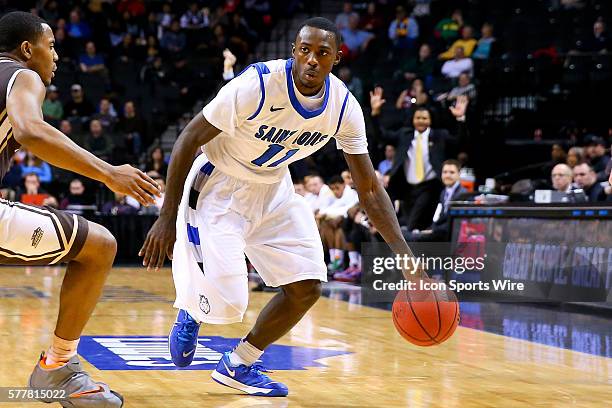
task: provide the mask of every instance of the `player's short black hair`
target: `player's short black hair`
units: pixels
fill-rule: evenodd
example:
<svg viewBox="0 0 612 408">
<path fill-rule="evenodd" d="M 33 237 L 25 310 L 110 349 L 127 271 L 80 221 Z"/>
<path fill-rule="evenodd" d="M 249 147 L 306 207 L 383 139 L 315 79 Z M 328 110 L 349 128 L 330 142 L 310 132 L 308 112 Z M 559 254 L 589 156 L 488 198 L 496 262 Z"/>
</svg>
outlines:
<svg viewBox="0 0 612 408">
<path fill-rule="evenodd" d="M 324 30 L 334 34 L 337 49 L 339 49 L 342 42 L 341 34 L 334 22 L 326 18 L 320 17 L 314 17 L 306 20 L 300 25 L 296 33 L 296 39 L 302 29 L 307 26 Z"/>
<path fill-rule="evenodd" d="M 25 41 L 29 41 L 33 43 L 37 41 L 44 31 L 42 24 L 46 23 L 42 18 L 30 13 L 18 11 L 14 11 L 6 14 L 0 18 L 0 52 L 11 52 L 17 49 Z"/>
<path fill-rule="evenodd" d="M 329 185 L 338 184 L 344 184 L 344 181 L 341 176 L 337 175 L 335 175 L 331 177 L 328 182 Z"/>
</svg>

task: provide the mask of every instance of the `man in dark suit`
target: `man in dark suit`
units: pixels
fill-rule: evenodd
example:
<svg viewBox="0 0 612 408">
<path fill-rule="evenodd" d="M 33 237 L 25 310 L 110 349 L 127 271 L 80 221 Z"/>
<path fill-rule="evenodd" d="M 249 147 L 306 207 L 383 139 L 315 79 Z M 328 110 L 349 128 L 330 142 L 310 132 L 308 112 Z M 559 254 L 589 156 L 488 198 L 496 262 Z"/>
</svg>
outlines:
<svg viewBox="0 0 612 408">
<path fill-rule="evenodd" d="M 578 187 L 583 189 L 590 202 L 597 202 L 606 201 L 606 197 L 605 190 L 597 180 L 597 175 L 592 166 L 588 163 L 585 162 L 574 166 L 574 179 L 575 183 Z"/>
<path fill-rule="evenodd" d="M 388 180 L 388 191 L 394 199 L 402 200 L 405 223 L 409 230 L 425 228 L 430 223 L 438 196 L 442 187 L 439 179 L 441 173 L 443 161 L 449 156 L 449 146 L 453 143 L 453 139 L 446 129 L 431 129 L 431 112 L 426 107 L 419 107 L 415 110 L 412 122 L 413 128 L 402 128 L 396 131 L 390 131 L 382 128 L 378 120 L 384 101 L 382 88 L 378 87 L 370 95 L 371 113 L 374 131 L 379 137 L 397 140 L 396 152 L 391 169 L 387 172 Z M 460 134 L 464 132 L 465 114 L 468 102 L 467 96 L 460 96 L 450 111 L 458 122 Z"/>
<path fill-rule="evenodd" d="M 428 229 L 424 230 L 414 230 L 403 234 L 407 242 L 420 242 L 447 241 L 450 233 L 450 221 L 448 213 L 450 202 L 459 200 L 469 193 L 460 183 L 460 178 L 459 176 L 461 165 L 459 161 L 451 159 L 443 162 L 442 167 L 441 177 L 444 188 L 439 197 L 439 201 L 434 214 L 432 222 Z"/>
</svg>

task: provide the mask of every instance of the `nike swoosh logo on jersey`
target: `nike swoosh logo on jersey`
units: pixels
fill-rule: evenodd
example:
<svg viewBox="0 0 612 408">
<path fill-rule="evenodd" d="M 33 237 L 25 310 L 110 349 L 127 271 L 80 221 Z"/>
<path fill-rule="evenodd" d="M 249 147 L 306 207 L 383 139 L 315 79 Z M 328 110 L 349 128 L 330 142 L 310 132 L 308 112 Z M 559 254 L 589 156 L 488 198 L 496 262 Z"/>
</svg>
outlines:
<svg viewBox="0 0 612 408">
<path fill-rule="evenodd" d="M 270 108 L 270 112 L 273 112 L 278 111 L 286 108 L 283 107 L 280 107 L 274 108 L 273 104 Z"/>
<path fill-rule="evenodd" d="M 224 360 L 223 363 L 226 369 L 232 378 L 233 377 L 235 376 L 235 370 L 230 370 L 228 366 L 226 364 Z"/>
<path fill-rule="evenodd" d="M 191 354 L 195 352 L 195 349 L 192 350 L 187 353 L 183 352 L 182 355 L 183 357 L 187 357 Z"/>
</svg>

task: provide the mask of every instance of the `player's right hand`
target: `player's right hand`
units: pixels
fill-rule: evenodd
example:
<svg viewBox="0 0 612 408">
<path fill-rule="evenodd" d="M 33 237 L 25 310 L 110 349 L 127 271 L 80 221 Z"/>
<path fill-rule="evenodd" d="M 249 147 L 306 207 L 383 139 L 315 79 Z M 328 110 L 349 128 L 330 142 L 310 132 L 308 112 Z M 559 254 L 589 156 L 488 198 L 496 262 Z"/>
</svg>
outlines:
<svg viewBox="0 0 612 408">
<path fill-rule="evenodd" d="M 113 166 L 106 184 L 113 192 L 121 193 L 132 197 L 138 201 L 142 206 L 148 206 L 155 203 L 155 196 L 160 197 L 161 193 L 159 185 L 151 178 L 140 170 L 126 164 L 127 165 Z"/>
<path fill-rule="evenodd" d="M 174 244 L 176 240 L 176 220 L 160 215 L 149 231 L 142 248 L 139 252 L 139 256 L 143 256 L 143 266 L 146 266 L 148 271 L 155 269 L 156 271 L 163 266 L 166 256 L 171 260 Z"/>
</svg>

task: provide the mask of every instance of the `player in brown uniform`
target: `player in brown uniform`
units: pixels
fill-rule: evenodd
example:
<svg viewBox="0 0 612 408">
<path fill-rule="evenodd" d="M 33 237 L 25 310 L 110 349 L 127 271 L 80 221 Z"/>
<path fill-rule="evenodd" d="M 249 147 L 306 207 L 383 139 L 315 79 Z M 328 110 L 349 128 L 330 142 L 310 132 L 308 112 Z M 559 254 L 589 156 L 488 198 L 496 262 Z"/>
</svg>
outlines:
<svg viewBox="0 0 612 408">
<path fill-rule="evenodd" d="M 43 353 L 30 378 L 29 386 L 34 389 L 62 389 L 65 399 L 59 402 L 66 407 L 122 407 L 123 398 L 103 383 L 95 382 L 82 369 L 76 353 L 79 338 L 98 300 L 116 254 L 116 240 L 104 227 L 77 216 L 52 209 L 25 205 L 0 199 L 0 264 L 21 265 L 43 265 L 67 262 L 67 270 L 61 288 L 59 314 L 51 346 Z M 22 12 L 12 12 L 0 17 L 0 178 L 7 172 L 13 152 L 22 146 L 51 164 L 100 181 L 114 191 L 132 196 L 143 205 L 151 205 L 159 191 L 155 182 L 139 170 L 128 165 L 112 166 L 79 147 L 66 136 L 44 121 L 41 109 L 47 87 L 53 78 L 58 56 L 54 49 L 54 37 L 50 26 L 37 16 Z"/>
</svg>

